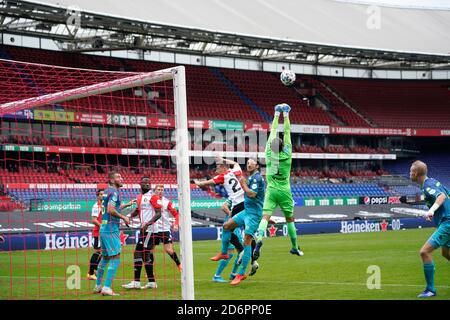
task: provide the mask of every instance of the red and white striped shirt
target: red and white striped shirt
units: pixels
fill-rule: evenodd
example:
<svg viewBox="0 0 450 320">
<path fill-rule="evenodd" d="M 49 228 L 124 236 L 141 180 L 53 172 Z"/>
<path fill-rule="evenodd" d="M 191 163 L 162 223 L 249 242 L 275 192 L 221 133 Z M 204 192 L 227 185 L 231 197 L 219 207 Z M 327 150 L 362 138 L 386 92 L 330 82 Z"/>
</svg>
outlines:
<svg viewBox="0 0 450 320">
<path fill-rule="evenodd" d="M 239 169 L 230 169 L 223 173 L 214 177 L 213 180 L 215 184 L 222 184 L 224 187 L 228 195 L 228 198 L 232 201 L 232 205 L 234 206 L 244 201 L 244 192 L 239 181 L 237 177 L 242 176 L 242 171 Z"/>
<path fill-rule="evenodd" d="M 172 202 L 168 199 L 164 197 L 162 197 L 162 215 L 160 219 L 155 223 L 155 227 L 153 232 L 167 232 L 171 230 L 172 222 L 172 217 L 175 218 L 175 225 L 179 225 L 179 214 L 175 208 L 173 206 Z"/>
<path fill-rule="evenodd" d="M 102 221 L 102 201 L 98 201 L 98 202 L 94 204 L 92 208 L 91 213 L 92 218 L 95 218 L 101 225 Z M 95 225 L 92 231 L 92 236 L 97 237 L 99 237 L 99 233 L 100 227 L 96 225 Z"/>
</svg>

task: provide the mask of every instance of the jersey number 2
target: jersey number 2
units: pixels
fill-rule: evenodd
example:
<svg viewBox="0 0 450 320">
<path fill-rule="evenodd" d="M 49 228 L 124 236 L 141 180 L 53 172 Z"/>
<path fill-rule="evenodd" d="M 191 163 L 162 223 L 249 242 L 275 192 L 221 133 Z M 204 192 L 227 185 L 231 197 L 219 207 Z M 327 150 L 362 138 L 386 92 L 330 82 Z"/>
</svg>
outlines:
<svg viewBox="0 0 450 320">
<path fill-rule="evenodd" d="M 239 184 L 237 179 L 232 178 L 232 179 L 229 180 L 229 184 L 233 184 L 232 189 L 234 193 L 235 193 L 241 190 L 241 187 L 237 185 Z"/>
</svg>

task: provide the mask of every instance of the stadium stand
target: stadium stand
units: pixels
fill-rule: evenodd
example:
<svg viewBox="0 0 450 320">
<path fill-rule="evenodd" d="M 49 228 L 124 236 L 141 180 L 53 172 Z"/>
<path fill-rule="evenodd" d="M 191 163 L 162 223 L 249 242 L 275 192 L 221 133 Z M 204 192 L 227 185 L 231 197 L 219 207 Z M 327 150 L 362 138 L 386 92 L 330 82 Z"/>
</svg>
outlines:
<svg viewBox="0 0 450 320">
<path fill-rule="evenodd" d="M 96 201 L 96 189 L 92 188 L 74 189 L 30 189 L 21 189 L 13 188 L 9 190 L 9 195 L 15 199 L 27 204 L 28 204 L 30 200 L 51 201 L 61 201 L 61 199 L 69 201 Z M 130 199 L 134 198 L 141 193 L 140 188 L 121 188 L 121 194 L 124 199 Z M 211 199 L 208 193 L 198 188 L 191 188 L 191 197 L 193 200 L 202 199 Z M 172 188 L 165 188 L 165 196 L 170 199 L 177 199 L 177 190 Z"/>
<path fill-rule="evenodd" d="M 298 86 L 312 88 L 311 93 L 321 96 L 329 105 L 329 110 L 308 106 L 296 90 L 281 85 L 277 75 L 265 72 L 191 66 L 187 66 L 188 116 L 193 119 L 214 119 L 262 122 L 270 121 L 273 105 L 282 101 L 298 106 L 292 110 L 291 122 L 305 124 L 337 125 L 336 118 L 344 125 L 364 127 L 371 126 L 368 122 L 341 101 L 347 101 L 379 126 L 397 127 L 400 115 L 403 125 L 419 127 L 441 127 L 450 125 L 450 116 L 442 115 L 442 102 L 449 101 L 448 89 L 445 82 L 406 82 L 392 81 L 335 79 L 300 76 L 297 80 Z M 294 169 L 292 175 L 295 180 L 293 190 L 296 196 L 344 196 L 402 194 L 412 194 L 418 190 L 413 186 L 376 183 L 376 178 L 398 170 L 387 170 L 340 170 Z M 1 50 L 1 57 L 40 63 L 51 61 L 56 65 L 120 71 L 150 71 L 170 67 L 170 64 L 136 60 L 129 60 L 61 52 L 4 46 Z M 50 70 L 58 73 L 59 85 L 55 86 L 49 83 L 46 68 L 28 65 L 26 69 L 15 63 L 2 62 L 2 82 L 9 87 L 13 85 L 16 89 L 14 93 L 9 90 L 1 90 L 0 99 L 4 102 L 34 96 L 38 93 L 50 93 L 62 87 L 69 89 L 78 85 L 74 80 L 84 71 L 57 69 Z M 173 147 L 173 143 L 158 139 L 138 141 L 120 137 L 110 136 L 106 139 L 95 140 L 92 136 L 45 137 L 18 130 L 16 135 L 0 136 L 0 142 L 22 145 L 42 145 L 125 148 L 165 149 Z M 1 183 L 103 183 L 108 175 L 95 170 L 69 169 L 63 173 L 29 169 L 20 167 L 17 173 L 1 168 Z M 151 107 L 160 116 L 169 116 L 163 102 L 172 99 L 171 93 L 161 92 L 146 104 L 134 98 L 132 90 L 121 94 L 121 99 L 126 102 L 126 110 L 123 105 L 115 104 L 118 99 L 108 99 L 99 96 L 88 99 L 78 99 L 76 105 L 70 102 L 60 105 L 64 109 L 90 112 L 92 104 L 101 105 L 104 112 L 119 112 L 128 110 L 139 113 Z M 387 148 L 373 148 L 362 145 L 350 147 L 339 144 L 331 144 L 325 147 L 303 144 L 293 146 L 294 152 L 311 153 L 358 153 L 362 154 L 389 153 Z M 150 175 L 153 183 L 176 184 L 175 174 L 153 168 L 145 173 Z M 125 169 L 121 172 L 127 184 L 139 183 L 139 177 L 133 170 Z M 30 201 L 36 194 L 19 192 L 13 195 L 21 201 Z M 431 157 L 430 164 L 448 171 L 441 159 L 436 159 L 436 165 Z M 197 193 L 200 198 L 211 198 L 214 194 L 213 190 Z M 338 179 L 340 184 L 317 183 L 321 179 Z M 381 114 L 376 110 L 380 105 L 389 110 L 389 114 Z M 415 113 L 427 102 L 426 113 Z M 407 104 L 409 112 L 406 119 L 401 111 Z M 191 172 L 198 178 L 204 177 L 204 171 Z M 243 151 L 250 151 L 250 145 L 239 145 Z M 347 184 L 341 179 L 351 179 L 358 183 Z M 407 96 L 413 89 L 418 92 L 411 96 Z M 327 86 L 340 95 L 340 100 Z M 399 161 L 399 171 L 405 171 Z M 260 146 L 254 150 L 263 151 L 264 147 Z M 191 148 L 199 147 L 192 141 Z M 91 82 L 99 81 L 93 76 Z M 101 73 L 93 71 L 92 75 Z M 303 179 L 299 184 L 297 178 Z M 373 183 L 363 184 L 368 181 Z"/>
<path fill-rule="evenodd" d="M 318 79 L 313 78 L 315 77 L 301 75 L 303 76 L 298 77 L 297 82 L 307 86 L 310 84 L 313 89 L 327 101 L 330 105 L 330 111 L 334 114 L 344 123 L 349 126 L 358 127 L 368 127 L 369 123 L 347 106 L 340 100 L 330 91 L 329 91 L 324 83 Z"/>
<path fill-rule="evenodd" d="M 357 107 L 360 112 L 366 115 L 380 127 L 385 127 L 396 128 L 400 123 L 403 127 L 422 128 L 443 128 L 450 127 L 450 94 L 448 81 L 404 81 L 382 80 L 366 80 L 362 79 L 354 80 L 328 78 L 323 81 L 332 87 L 347 100 Z"/>
<path fill-rule="evenodd" d="M 296 185 L 292 186 L 293 197 L 320 197 L 349 196 L 364 196 L 368 195 L 377 196 L 387 196 L 390 194 L 388 192 L 376 185 L 368 184 L 325 184 L 320 185 L 304 185 L 300 187 Z"/>
</svg>

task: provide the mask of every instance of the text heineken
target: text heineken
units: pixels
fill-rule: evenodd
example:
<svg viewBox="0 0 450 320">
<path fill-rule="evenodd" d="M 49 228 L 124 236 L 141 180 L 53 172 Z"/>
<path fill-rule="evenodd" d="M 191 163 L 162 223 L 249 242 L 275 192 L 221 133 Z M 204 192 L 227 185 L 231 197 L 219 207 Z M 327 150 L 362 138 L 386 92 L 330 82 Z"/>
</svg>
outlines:
<svg viewBox="0 0 450 320">
<path fill-rule="evenodd" d="M 381 230 L 381 226 L 379 222 L 373 222 L 365 221 L 361 223 L 358 223 L 354 221 L 342 221 L 341 224 L 341 228 L 340 232 L 343 233 L 348 233 L 369 232 L 380 232 Z"/>
</svg>

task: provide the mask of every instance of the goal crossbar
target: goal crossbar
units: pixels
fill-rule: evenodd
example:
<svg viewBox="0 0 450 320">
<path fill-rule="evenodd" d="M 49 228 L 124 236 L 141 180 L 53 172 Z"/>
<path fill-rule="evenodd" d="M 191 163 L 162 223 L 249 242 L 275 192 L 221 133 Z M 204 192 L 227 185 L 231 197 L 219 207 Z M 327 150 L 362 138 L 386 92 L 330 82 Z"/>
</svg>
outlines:
<svg viewBox="0 0 450 320">
<path fill-rule="evenodd" d="M 10 102 L 0 105 L 0 116 L 9 113 L 19 111 L 25 109 L 34 108 L 42 106 L 65 102 L 86 97 L 122 90 L 169 80 L 174 79 L 174 74 L 178 73 L 181 67 L 174 67 L 147 73 L 141 73 L 131 76 L 85 86 L 43 95 Z"/>
</svg>

